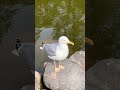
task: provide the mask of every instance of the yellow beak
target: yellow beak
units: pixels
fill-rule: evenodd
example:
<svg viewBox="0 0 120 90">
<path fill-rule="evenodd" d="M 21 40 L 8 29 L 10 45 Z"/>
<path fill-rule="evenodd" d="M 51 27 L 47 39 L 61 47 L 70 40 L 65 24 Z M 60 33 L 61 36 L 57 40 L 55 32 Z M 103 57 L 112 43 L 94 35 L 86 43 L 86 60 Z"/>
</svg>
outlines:
<svg viewBox="0 0 120 90">
<path fill-rule="evenodd" d="M 69 40 L 68 44 L 74 45 L 74 43 L 70 41 Z"/>
</svg>

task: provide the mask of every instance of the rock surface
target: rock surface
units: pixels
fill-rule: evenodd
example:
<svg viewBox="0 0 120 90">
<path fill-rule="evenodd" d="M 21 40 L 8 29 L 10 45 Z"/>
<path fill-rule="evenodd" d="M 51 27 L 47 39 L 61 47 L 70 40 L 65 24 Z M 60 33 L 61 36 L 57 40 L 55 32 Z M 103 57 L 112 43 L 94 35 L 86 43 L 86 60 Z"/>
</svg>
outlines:
<svg viewBox="0 0 120 90">
<path fill-rule="evenodd" d="M 99 62 L 89 69 L 88 70 L 86 73 L 86 90 L 120 90 L 120 61 L 119 59 L 115 59 L 111 58 L 112 59 L 107 59 Z"/>
<path fill-rule="evenodd" d="M 35 72 L 35 90 L 41 90 L 41 74 L 39 74 L 36 70 Z"/>
<path fill-rule="evenodd" d="M 47 87 L 53 90 L 57 89 L 64 90 L 85 90 L 85 52 L 83 51 L 79 51 L 77 52 L 70 57 L 70 58 L 60 62 L 61 65 L 64 65 L 65 68 L 56 74 L 56 78 L 55 79 L 54 72 L 54 67 L 52 63 L 50 62 L 46 64 L 44 75 L 44 82 Z"/>
</svg>

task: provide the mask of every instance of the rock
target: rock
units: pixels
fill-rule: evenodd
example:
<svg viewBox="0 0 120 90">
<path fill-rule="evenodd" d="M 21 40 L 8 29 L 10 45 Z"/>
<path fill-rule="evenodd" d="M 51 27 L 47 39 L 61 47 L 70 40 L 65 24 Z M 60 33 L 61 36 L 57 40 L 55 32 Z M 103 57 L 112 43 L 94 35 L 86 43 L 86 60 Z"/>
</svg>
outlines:
<svg viewBox="0 0 120 90">
<path fill-rule="evenodd" d="M 35 72 L 35 90 L 41 90 L 41 74 L 39 74 L 36 70 Z"/>
<path fill-rule="evenodd" d="M 99 62 L 89 69 L 88 70 L 86 73 L 86 90 L 120 90 L 120 60 L 118 59 L 114 59 L 113 58 L 109 59 L 103 60 Z"/>
<path fill-rule="evenodd" d="M 83 51 L 79 51 L 77 52 L 70 57 L 70 58 L 60 62 L 60 65 L 63 65 L 65 68 L 56 74 L 56 76 L 55 78 L 54 71 L 54 67 L 52 63 L 51 62 L 47 63 L 45 68 L 44 77 L 43 77 L 45 85 L 49 88 L 53 90 L 57 89 L 64 90 L 85 90 L 85 63 L 84 65 L 85 61 L 85 52 Z"/>
<path fill-rule="evenodd" d="M 81 69 L 82 67 L 84 71 L 85 67 L 85 51 L 79 51 L 77 52 L 70 57 L 70 61 L 71 60 L 74 62 L 79 63 L 77 64 L 81 65 Z"/>
</svg>

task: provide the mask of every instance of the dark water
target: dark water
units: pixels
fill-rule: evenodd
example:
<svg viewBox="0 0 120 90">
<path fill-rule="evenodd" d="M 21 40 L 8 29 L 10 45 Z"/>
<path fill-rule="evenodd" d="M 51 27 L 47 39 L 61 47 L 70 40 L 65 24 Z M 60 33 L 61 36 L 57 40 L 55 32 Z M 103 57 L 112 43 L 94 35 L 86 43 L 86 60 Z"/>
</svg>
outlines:
<svg viewBox="0 0 120 90">
<path fill-rule="evenodd" d="M 1 22 L 0 23 L 0 41 L 1 39 L 0 46 L 0 62 L 1 60 L 0 67 L 1 67 L 0 69 L 1 73 L 0 78 L 0 84 L 1 82 L 0 88 L 4 90 L 22 90 L 20 89 L 23 85 L 30 84 L 34 84 L 34 77 L 28 69 L 27 71 L 27 66 L 22 58 L 12 54 L 11 51 L 15 49 L 15 39 L 21 37 L 23 41 L 27 42 L 34 41 L 34 18 L 33 13 L 34 9 L 33 6 L 29 5 L 15 4 L 11 5 L 5 4 L 6 5 L 2 4 L 4 5 L 0 5 L 1 9 L 1 13 L 0 14 L 2 17 L 0 17 Z"/>
<path fill-rule="evenodd" d="M 115 51 L 120 51 L 119 48 L 114 49 L 114 47 L 119 46 L 118 42 L 119 42 L 120 39 L 119 38 L 117 35 L 117 32 L 119 35 L 120 15 L 117 13 L 119 12 L 120 4 L 119 4 L 120 2 L 116 0 L 115 1 L 113 0 L 109 1 L 107 0 L 97 1 L 95 0 L 91 1 L 87 0 L 86 11 L 86 28 L 85 30 L 86 36 L 90 37 L 93 41 L 94 42 L 94 46 L 90 47 L 91 46 L 86 45 L 85 50 L 86 48 L 86 70 L 88 69 L 96 63 L 104 59 L 112 58 L 116 58 L 117 52 Z M 120 54 L 118 55 L 119 57 L 120 55 Z"/>
</svg>

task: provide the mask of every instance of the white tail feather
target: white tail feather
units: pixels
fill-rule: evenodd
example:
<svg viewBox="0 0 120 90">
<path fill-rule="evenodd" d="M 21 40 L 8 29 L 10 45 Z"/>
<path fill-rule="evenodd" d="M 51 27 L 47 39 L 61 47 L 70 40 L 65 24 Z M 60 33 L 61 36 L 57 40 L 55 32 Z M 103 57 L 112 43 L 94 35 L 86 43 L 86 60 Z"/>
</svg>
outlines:
<svg viewBox="0 0 120 90">
<path fill-rule="evenodd" d="M 40 47 L 41 50 L 43 50 L 43 47 Z"/>
</svg>

